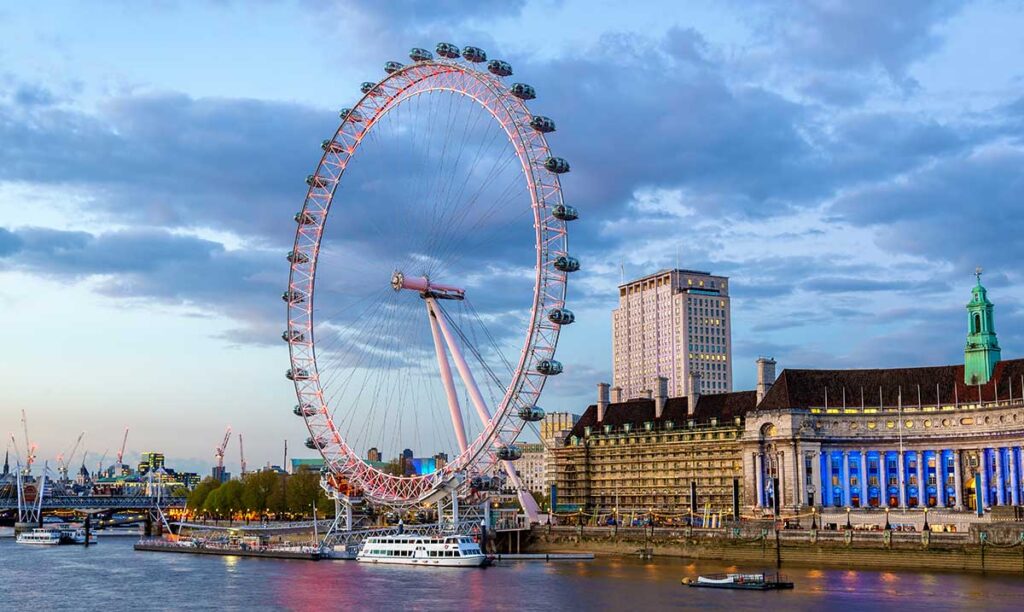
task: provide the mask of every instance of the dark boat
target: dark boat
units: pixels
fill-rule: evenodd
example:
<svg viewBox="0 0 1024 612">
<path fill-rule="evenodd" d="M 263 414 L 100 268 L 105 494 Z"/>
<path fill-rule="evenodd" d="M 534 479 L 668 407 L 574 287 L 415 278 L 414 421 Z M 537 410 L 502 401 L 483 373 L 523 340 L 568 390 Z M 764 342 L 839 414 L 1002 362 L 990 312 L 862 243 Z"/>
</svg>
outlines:
<svg viewBox="0 0 1024 612">
<path fill-rule="evenodd" d="M 687 577 L 682 579 L 682 584 L 692 587 L 749 590 L 769 590 L 794 589 L 794 584 L 786 579 L 782 574 L 762 572 L 758 573 L 736 573 L 714 574 L 703 576 L 698 576 L 695 580 Z"/>
</svg>

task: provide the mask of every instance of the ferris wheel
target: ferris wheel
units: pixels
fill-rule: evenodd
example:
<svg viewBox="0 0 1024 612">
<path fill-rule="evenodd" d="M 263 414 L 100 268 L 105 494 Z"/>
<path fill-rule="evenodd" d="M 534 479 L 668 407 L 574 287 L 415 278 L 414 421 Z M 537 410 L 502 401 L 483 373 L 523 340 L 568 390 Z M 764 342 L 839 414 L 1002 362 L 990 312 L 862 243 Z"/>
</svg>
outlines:
<svg viewBox="0 0 1024 612">
<path fill-rule="evenodd" d="M 293 412 L 304 419 L 310 434 L 305 446 L 320 451 L 330 472 L 373 502 L 399 506 L 429 501 L 443 491 L 477 489 L 502 467 L 520 490 L 512 463 L 523 455 L 516 442 L 525 427 L 545 417 L 537 402 L 548 378 L 563 372 L 555 353 L 561 328 L 575 320 L 565 303 L 567 278 L 580 264 L 568 251 L 568 226 L 579 214 L 563 202 L 559 176 L 571 170 L 567 161 L 551 153 L 545 136 L 556 129 L 551 118 L 532 114 L 525 103 L 536 95 L 530 84 L 506 82 L 513 70 L 507 62 L 488 59 L 483 49 L 439 43 L 435 54 L 417 47 L 410 52 L 411 63 L 386 62 L 382 81 L 363 83 L 357 104 L 340 112 L 341 123 L 331 139 L 322 142 L 323 154 L 315 172 L 307 177 L 308 190 L 302 209 L 293 217 L 297 225 L 286 292 L 288 326 L 282 336 L 289 346 L 291 366 L 286 377 L 293 381 L 298 401 Z M 412 447 L 428 458 L 415 459 Z"/>
</svg>

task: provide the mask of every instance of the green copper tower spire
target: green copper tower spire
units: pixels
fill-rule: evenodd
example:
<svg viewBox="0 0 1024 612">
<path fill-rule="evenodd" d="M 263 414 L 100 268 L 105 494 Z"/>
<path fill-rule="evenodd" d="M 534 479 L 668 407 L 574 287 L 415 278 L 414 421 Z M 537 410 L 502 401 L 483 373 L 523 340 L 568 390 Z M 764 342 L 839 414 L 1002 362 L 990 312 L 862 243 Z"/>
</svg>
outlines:
<svg viewBox="0 0 1024 612">
<path fill-rule="evenodd" d="M 1000 360 L 1000 348 L 997 341 L 994 323 L 993 305 L 987 297 L 987 292 L 980 281 L 982 271 L 979 267 L 976 271 L 977 284 L 972 290 L 972 299 L 966 306 L 968 313 L 968 333 L 965 351 L 965 361 L 964 380 L 965 384 L 986 384 L 991 378 L 996 365 Z"/>
</svg>

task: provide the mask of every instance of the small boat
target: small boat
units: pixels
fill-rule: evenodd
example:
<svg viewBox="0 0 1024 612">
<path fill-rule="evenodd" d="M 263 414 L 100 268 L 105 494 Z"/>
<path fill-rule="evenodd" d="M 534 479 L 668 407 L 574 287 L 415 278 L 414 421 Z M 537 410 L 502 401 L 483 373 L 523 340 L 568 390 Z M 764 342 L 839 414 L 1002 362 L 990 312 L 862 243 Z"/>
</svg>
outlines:
<svg viewBox="0 0 1024 612">
<path fill-rule="evenodd" d="M 43 545 L 60 545 L 62 538 L 60 530 L 47 528 L 35 528 L 30 531 L 19 533 L 16 538 L 16 542 L 20 544 Z"/>
<path fill-rule="evenodd" d="M 430 566 L 461 567 L 479 567 L 487 564 L 488 559 L 474 540 L 468 536 L 454 535 L 435 536 L 408 534 L 372 537 L 365 541 L 356 557 L 357 562 Z"/>
<path fill-rule="evenodd" d="M 81 545 L 86 544 L 87 537 L 84 528 L 77 528 L 65 525 L 59 529 L 61 544 Z M 88 539 L 90 544 L 94 544 L 96 541 L 94 536 L 90 536 Z"/>
<path fill-rule="evenodd" d="M 765 590 L 794 589 L 794 583 L 787 580 L 782 574 L 761 572 L 762 573 L 736 573 L 714 574 L 703 576 L 698 576 L 696 580 L 687 577 L 682 579 L 682 584 L 693 587 L 751 590 Z"/>
</svg>

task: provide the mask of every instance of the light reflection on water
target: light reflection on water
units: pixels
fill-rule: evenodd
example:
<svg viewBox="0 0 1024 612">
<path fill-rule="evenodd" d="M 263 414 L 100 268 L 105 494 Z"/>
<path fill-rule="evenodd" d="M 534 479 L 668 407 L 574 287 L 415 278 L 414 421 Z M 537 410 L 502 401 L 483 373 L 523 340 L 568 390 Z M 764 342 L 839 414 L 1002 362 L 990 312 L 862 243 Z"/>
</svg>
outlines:
<svg viewBox="0 0 1024 612">
<path fill-rule="evenodd" d="M 259 609 L 318 610 L 352 608 L 362 610 L 569 610 L 580 609 L 619 610 L 696 608 L 734 612 L 749 610 L 856 610 L 869 608 L 911 610 L 975 609 L 1017 609 L 1024 596 L 1024 581 L 1020 576 L 937 573 L 910 573 L 783 568 L 783 572 L 796 583 L 795 591 L 767 593 L 692 589 L 679 585 L 681 577 L 725 571 L 765 569 L 691 560 L 618 558 L 552 563 L 510 563 L 484 570 L 371 566 L 347 562 L 308 562 L 135 552 L 128 539 L 106 539 L 95 547 L 56 547 L 49 549 L 20 546 L 7 539 L 0 541 L 0 609 L 31 609 L 121 610 L 129 599 L 141 602 L 140 609 Z"/>
</svg>

